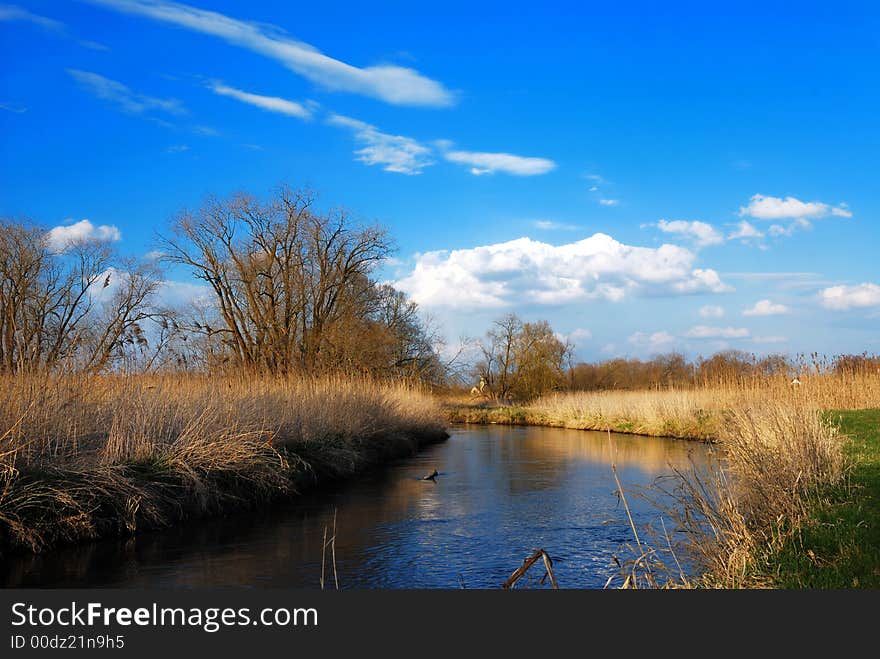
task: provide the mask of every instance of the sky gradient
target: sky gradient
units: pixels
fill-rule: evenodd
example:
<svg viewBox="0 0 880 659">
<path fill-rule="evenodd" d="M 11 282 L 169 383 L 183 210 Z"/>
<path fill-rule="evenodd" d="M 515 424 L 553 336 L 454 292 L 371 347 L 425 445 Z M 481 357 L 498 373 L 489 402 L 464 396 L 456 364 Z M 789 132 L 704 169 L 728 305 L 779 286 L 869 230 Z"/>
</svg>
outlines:
<svg viewBox="0 0 880 659">
<path fill-rule="evenodd" d="M 442 330 L 451 345 L 483 333 L 492 319 L 513 310 L 526 320 L 546 319 L 576 345 L 579 357 L 644 356 L 675 349 L 694 357 L 730 347 L 753 352 L 880 352 L 880 204 L 877 193 L 880 170 L 880 10 L 874 2 L 738 3 L 722 10 L 702 3 L 383 3 L 379 4 L 200 1 L 194 5 L 145 0 L 25 1 L 0 6 L 0 215 L 31 218 L 52 229 L 51 240 L 94 234 L 115 241 L 122 254 L 147 255 L 172 216 L 213 194 L 223 196 L 241 190 L 264 196 L 280 183 L 313 188 L 323 208 L 343 206 L 363 221 L 385 224 L 399 247 L 380 275 L 408 293 Z M 169 272 L 164 294 L 177 303 L 200 291 L 181 272 Z"/>
</svg>

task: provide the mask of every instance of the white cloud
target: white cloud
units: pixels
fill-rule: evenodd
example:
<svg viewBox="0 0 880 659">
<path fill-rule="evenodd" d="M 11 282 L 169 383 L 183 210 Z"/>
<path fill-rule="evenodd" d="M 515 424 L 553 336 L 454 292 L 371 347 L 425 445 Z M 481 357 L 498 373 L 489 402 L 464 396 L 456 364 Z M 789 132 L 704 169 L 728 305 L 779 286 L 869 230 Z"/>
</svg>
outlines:
<svg viewBox="0 0 880 659">
<path fill-rule="evenodd" d="M 575 231 L 579 229 L 579 227 L 575 225 L 556 222 L 548 220 L 537 220 L 532 224 L 537 228 L 543 230 L 556 230 Z"/>
<path fill-rule="evenodd" d="M 783 315 L 789 313 L 790 309 L 785 305 L 774 303 L 768 299 L 762 299 L 756 303 L 753 307 L 744 310 L 742 315 L 749 316 L 760 316 Z"/>
<path fill-rule="evenodd" d="M 616 199 L 604 198 L 599 199 L 599 204 L 605 206 L 615 206 L 619 205 L 619 200 Z"/>
<path fill-rule="evenodd" d="M 798 230 L 809 230 L 812 226 L 811 221 L 801 218 L 796 219 L 786 226 L 778 224 L 772 224 L 768 230 L 768 234 L 772 237 L 791 236 Z"/>
<path fill-rule="evenodd" d="M 569 342 L 576 346 L 584 344 L 592 339 L 592 333 L 589 329 L 581 328 L 577 328 L 567 334 L 556 333 L 556 337 L 563 342 Z"/>
<path fill-rule="evenodd" d="M 728 235 L 728 239 L 734 240 L 739 239 L 746 241 L 752 239 L 757 239 L 761 238 L 765 235 L 753 225 L 747 221 L 743 220 L 738 223 L 736 230 Z"/>
<path fill-rule="evenodd" d="M 27 108 L 23 106 L 18 105 L 9 103 L 0 103 L 0 109 L 17 114 L 22 114 L 27 112 Z"/>
<path fill-rule="evenodd" d="M 631 294 L 658 295 L 678 295 L 703 292 L 725 292 L 732 290 L 722 282 L 714 270 L 694 268 L 695 254 L 684 248 L 668 244 L 653 248 L 625 245 L 604 234 L 596 234 L 576 242 L 556 246 L 526 238 L 490 245 L 450 251 L 434 251 L 416 255 L 414 269 L 394 284 L 423 306 L 441 306 L 457 308 L 498 308 L 529 304 L 549 305 L 578 303 L 594 299 L 618 301 Z"/>
<path fill-rule="evenodd" d="M 628 342 L 638 347 L 643 348 L 650 352 L 661 352 L 669 350 L 675 343 L 675 337 L 665 331 L 654 332 L 650 334 L 641 331 L 633 334 L 628 338 Z"/>
<path fill-rule="evenodd" d="M 18 6 L 12 5 L 0 5 L 0 21 L 21 21 L 33 23 L 45 29 L 62 32 L 66 29 L 65 25 L 59 21 L 36 14 Z"/>
<path fill-rule="evenodd" d="M 357 67 L 328 56 L 309 44 L 292 39 L 277 27 L 239 20 L 223 14 L 163 0 L 89 0 L 94 4 L 130 14 L 142 16 L 220 38 L 228 43 L 247 49 L 279 62 L 289 69 L 328 90 L 360 94 L 398 105 L 433 106 L 449 106 L 455 103 L 454 94 L 438 82 L 426 77 L 414 69 L 393 65 Z"/>
<path fill-rule="evenodd" d="M 156 292 L 156 300 L 159 305 L 174 308 L 189 307 L 197 303 L 203 303 L 212 299 L 213 292 L 209 285 L 183 281 L 166 280 L 161 283 Z"/>
<path fill-rule="evenodd" d="M 435 163 L 431 158 L 431 149 L 411 138 L 384 133 L 368 123 L 342 115 L 332 114 L 326 121 L 330 124 L 351 130 L 356 140 L 366 146 L 354 152 L 358 160 L 368 165 L 382 165 L 385 171 L 414 175 L 420 174 L 422 169 Z"/>
<path fill-rule="evenodd" d="M 785 336 L 771 335 L 772 336 L 756 336 L 752 339 L 754 343 L 761 344 L 784 343 L 788 341 L 788 338 Z"/>
<path fill-rule="evenodd" d="M 826 288 L 820 292 L 820 301 L 826 308 L 836 310 L 844 310 L 867 307 L 880 306 L 880 285 L 868 282 L 850 286 L 842 285 Z"/>
<path fill-rule="evenodd" d="M 710 224 L 698 221 L 685 221 L 679 220 L 669 221 L 661 219 L 656 225 L 662 232 L 672 234 L 677 234 L 692 240 L 697 247 L 707 246 L 720 244 L 724 242 L 724 236 L 719 232 Z"/>
<path fill-rule="evenodd" d="M 312 119 L 312 111 L 302 104 L 278 97 L 264 96 L 243 91 L 229 86 L 217 81 L 212 81 L 208 87 L 216 94 L 229 97 L 265 110 L 295 117 L 301 119 L 308 120 Z"/>
<path fill-rule="evenodd" d="M 75 223 L 54 227 L 46 235 L 50 249 L 57 252 L 62 252 L 75 243 L 85 241 L 96 240 L 114 242 L 121 240 L 122 236 L 118 228 L 112 225 L 94 225 L 87 218 Z"/>
<path fill-rule="evenodd" d="M 92 72 L 73 69 L 67 69 L 67 73 L 72 77 L 85 89 L 99 98 L 115 104 L 125 112 L 138 115 L 148 114 L 154 110 L 176 115 L 186 114 L 186 109 L 177 99 L 164 99 L 152 97 L 137 93 L 121 83 Z"/>
<path fill-rule="evenodd" d="M 721 327 L 701 325 L 696 325 L 686 332 L 684 336 L 689 338 L 706 339 L 730 339 L 745 338 L 749 336 L 749 331 L 745 328 Z"/>
<path fill-rule="evenodd" d="M 699 310 L 699 316 L 706 318 L 719 318 L 724 316 L 725 312 L 723 308 L 719 306 L 711 305 L 702 306 Z"/>
<path fill-rule="evenodd" d="M 183 153 L 191 149 L 188 144 L 176 144 L 170 146 L 166 148 L 166 153 L 172 154 Z"/>
<path fill-rule="evenodd" d="M 459 150 L 451 150 L 443 152 L 443 157 L 450 162 L 470 166 L 470 172 L 475 175 L 492 174 L 499 172 L 517 176 L 531 176 L 544 174 L 554 169 L 556 165 L 554 161 L 545 158 L 531 157 L 526 157 L 505 153 L 476 152 Z"/>
<path fill-rule="evenodd" d="M 740 208 L 739 215 L 743 217 L 750 217 L 762 220 L 803 219 L 815 219 L 832 215 L 847 217 L 853 216 L 844 203 L 832 208 L 829 204 L 821 202 L 804 202 L 792 197 L 780 198 L 758 194 L 752 196 L 748 205 Z"/>
</svg>

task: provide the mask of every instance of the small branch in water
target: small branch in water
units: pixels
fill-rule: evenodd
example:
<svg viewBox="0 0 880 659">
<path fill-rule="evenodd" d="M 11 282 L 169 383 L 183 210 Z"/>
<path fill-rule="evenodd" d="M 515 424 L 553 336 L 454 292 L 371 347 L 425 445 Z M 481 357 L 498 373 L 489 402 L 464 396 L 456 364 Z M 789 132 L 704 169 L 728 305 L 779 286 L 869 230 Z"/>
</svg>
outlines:
<svg viewBox="0 0 880 659">
<path fill-rule="evenodd" d="M 334 509 L 333 528 L 332 535 L 328 541 L 327 536 L 327 528 L 325 525 L 323 535 L 320 586 L 323 591 L 325 587 L 325 574 L 326 552 L 327 548 L 330 547 L 334 581 L 336 590 L 339 590 L 339 586 L 337 568 L 335 549 L 337 509 Z"/>
<path fill-rule="evenodd" d="M 546 569 L 545 579 L 548 575 L 553 589 L 558 589 L 559 587 L 554 574 L 552 566 L 552 561 L 544 549 L 538 549 L 533 555 L 525 559 L 520 567 L 516 570 L 513 573 L 502 586 L 502 589 L 509 589 L 515 586 L 517 582 L 529 569 L 538 559 L 542 558 Z M 543 577 L 541 583 L 544 583 Z"/>
</svg>

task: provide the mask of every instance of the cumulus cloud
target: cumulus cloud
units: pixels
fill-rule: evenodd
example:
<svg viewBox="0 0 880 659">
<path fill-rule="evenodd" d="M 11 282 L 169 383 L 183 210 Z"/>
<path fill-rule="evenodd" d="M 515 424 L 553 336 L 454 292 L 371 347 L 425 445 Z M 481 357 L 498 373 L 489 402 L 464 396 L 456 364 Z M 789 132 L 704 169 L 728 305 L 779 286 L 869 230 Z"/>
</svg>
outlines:
<svg viewBox="0 0 880 659">
<path fill-rule="evenodd" d="M 409 137 L 393 135 L 381 132 L 374 126 L 365 122 L 338 114 L 332 114 L 327 120 L 328 124 L 351 130 L 356 141 L 365 146 L 354 152 L 358 160 L 368 165 L 380 165 L 386 171 L 411 175 L 420 174 L 422 169 L 433 164 L 430 148 Z"/>
<path fill-rule="evenodd" d="M 649 333 L 639 331 L 629 336 L 628 342 L 633 345 L 651 352 L 663 352 L 669 350 L 675 343 L 675 337 L 666 331 L 660 331 Z"/>
<path fill-rule="evenodd" d="M 50 249 L 57 252 L 63 252 L 73 244 L 85 241 L 96 240 L 114 242 L 121 240 L 122 236 L 118 228 L 112 225 L 95 225 L 86 218 L 76 223 L 54 227 L 46 235 Z"/>
<path fill-rule="evenodd" d="M 737 239 L 746 240 L 763 238 L 764 234 L 753 225 L 747 221 L 743 220 L 738 223 L 735 230 L 728 235 L 728 239 L 734 240 Z"/>
<path fill-rule="evenodd" d="M 834 207 L 822 202 L 804 202 L 792 197 L 781 198 L 757 194 L 752 196 L 748 205 L 740 208 L 739 213 L 740 217 L 749 217 L 762 220 L 803 219 L 816 219 L 832 215 L 846 217 L 853 216 L 845 203 Z"/>
<path fill-rule="evenodd" d="M 477 152 L 460 150 L 448 150 L 443 153 L 443 157 L 448 161 L 470 167 L 470 172 L 475 175 L 493 174 L 499 172 L 517 176 L 533 176 L 547 173 L 556 167 L 555 162 L 549 159 L 536 157 L 527 157 L 504 153 Z"/>
<path fill-rule="evenodd" d="M 880 306 L 880 285 L 868 282 L 850 286 L 844 285 L 835 286 L 824 289 L 820 292 L 820 298 L 822 305 L 829 309 L 842 311 L 857 308 Z"/>
<path fill-rule="evenodd" d="M 394 65 L 381 65 L 358 67 L 328 56 L 309 44 L 290 38 L 280 28 L 236 19 L 223 14 L 163 0 L 88 0 L 93 4 L 129 14 L 141 16 L 219 38 L 230 44 L 247 49 L 276 61 L 297 74 L 330 91 L 355 93 L 398 105 L 443 107 L 455 104 L 455 95 L 440 83 L 425 76 L 413 69 Z"/>
<path fill-rule="evenodd" d="M 706 318 L 719 318 L 724 316 L 725 312 L 723 308 L 719 306 L 711 305 L 702 306 L 699 310 L 699 316 Z"/>
<path fill-rule="evenodd" d="M 606 198 L 599 199 L 599 204 L 605 206 L 615 206 L 619 205 L 619 200 L 616 199 Z"/>
<path fill-rule="evenodd" d="M 686 332 L 684 336 L 689 338 L 706 339 L 730 339 L 745 338 L 749 336 L 749 330 L 745 328 L 725 327 L 721 327 L 702 325 L 696 325 Z"/>
<path fill-rule="evenodd" d="M 676 220 L 672 221 L 660 220 L 656 225 L 658 229 L 665 233 L 674 234 L 687 238 L 693 242 L 697 247 L 701 247 L 720 244 L 724 242 L 724 236 L 711 225 L 700 221 L 688 221 Z"/>
<path fill-rule="evenodd" d="M 810 221 L 802 218 L 798 218 L 787 225 L 773 224 L 768 228 L 768 234 L 772 237 L 791 236 L 798 230 L 809 230 L 812 226 Z"/>
<path fill-rule="evenodd" d="M 760 316 L 783 315 L 789 313 L 790 309 L 785 305 L 774 303 L 768 299 L 761 299 L 754 306 L 743 311 L 743 315 L 748 316 Z"/>
<path fill-rule="evenodd" d="M 259 95 L 234 88 L 217 81 L 213 81 L 207 86 L 216 94 L 233 98 L 241 102 L 255 106 L 265 110 L 307 120 L 313 118 L 311 109 L 300 103 L 277 97 Z"/>
<path fill-rule="evenodd" d="M 186 109 L 177 99 L 161 99 L 137 93 L 122 83 L 92 72 L 75 69 L 67 69 L 67 73 L 76 80 L 78 84 L 96 97 L 114 104 L 126 113 L 138 115 L 148 114 L 155 110 L 174 115 L 186 114 Z"/>
<path fill-rule="evenodd" d="M 732 289 L 723 283 L 714 270 L 695 268 L 696 254 L 682 247 L 666 244 L 656 248 L 637 247 L 623 244 L 604 234 L 599 233 L 579 241 L 558 246 L 526 238 L 490 245 L 450 251 L 434 251 L 416 255 L 414 268 L 409 275 L 394 284 L 423 306 L 441 306 L 457 308 L 499 308 L 528 304 L 548 305 L 577 303 L 595 299 L 618 301 L 631 294 L 654 295 L 677 295 L 705 292 L 726 292 Z"/>
</svg>

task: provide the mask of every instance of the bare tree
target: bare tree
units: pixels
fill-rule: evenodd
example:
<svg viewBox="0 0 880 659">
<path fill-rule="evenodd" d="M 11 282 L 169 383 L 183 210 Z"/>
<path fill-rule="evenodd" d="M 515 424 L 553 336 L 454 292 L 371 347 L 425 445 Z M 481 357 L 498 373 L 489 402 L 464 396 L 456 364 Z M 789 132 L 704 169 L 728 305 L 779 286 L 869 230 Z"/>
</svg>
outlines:
<svg viewBox="0 0 880 659">
<path fill-rule="evenodd" d="M 9 373 L 61 367 L 101 370 L 110 366 L 119 349 L 122 336 L 135 323 L 149 315 L 146 306 L 158 283 L 158 273 L 132 261 L 124 264 L 124 269 L 113 268 L 113 254 L 108 242 L 97 240 L 79 240 L 59 246 L 51 244 L 45 230 L 31 223 L 0 220 L 0 369 Z M 112 295 L 105 295 L 104 291 L 111 283 L 113 278 Z"/>
<path fill-rule="evenodd" d="M 416 306 L 392 288 L 380 286 L 370 277 L 375 267 L 392 252 L 391 242 L 382 227 L 357 225 L 344 211 L 317 212 L 312 194 L 283 188 L 267 203 L 242 193 L 225 200 L 211 198 L 196 212 L 183 212 L 172 222 L 171 235 L 160 239 L 166 261 L 185 266 L 210 286 L 216 310 L 217 325 L 198 324 L 194 326 L 222 352 L 222 358 L 242 367 L 279 373 L 342 370 L 398 373 L 421 370 L 433 355 L 417 317 Z"/>
</svg>

